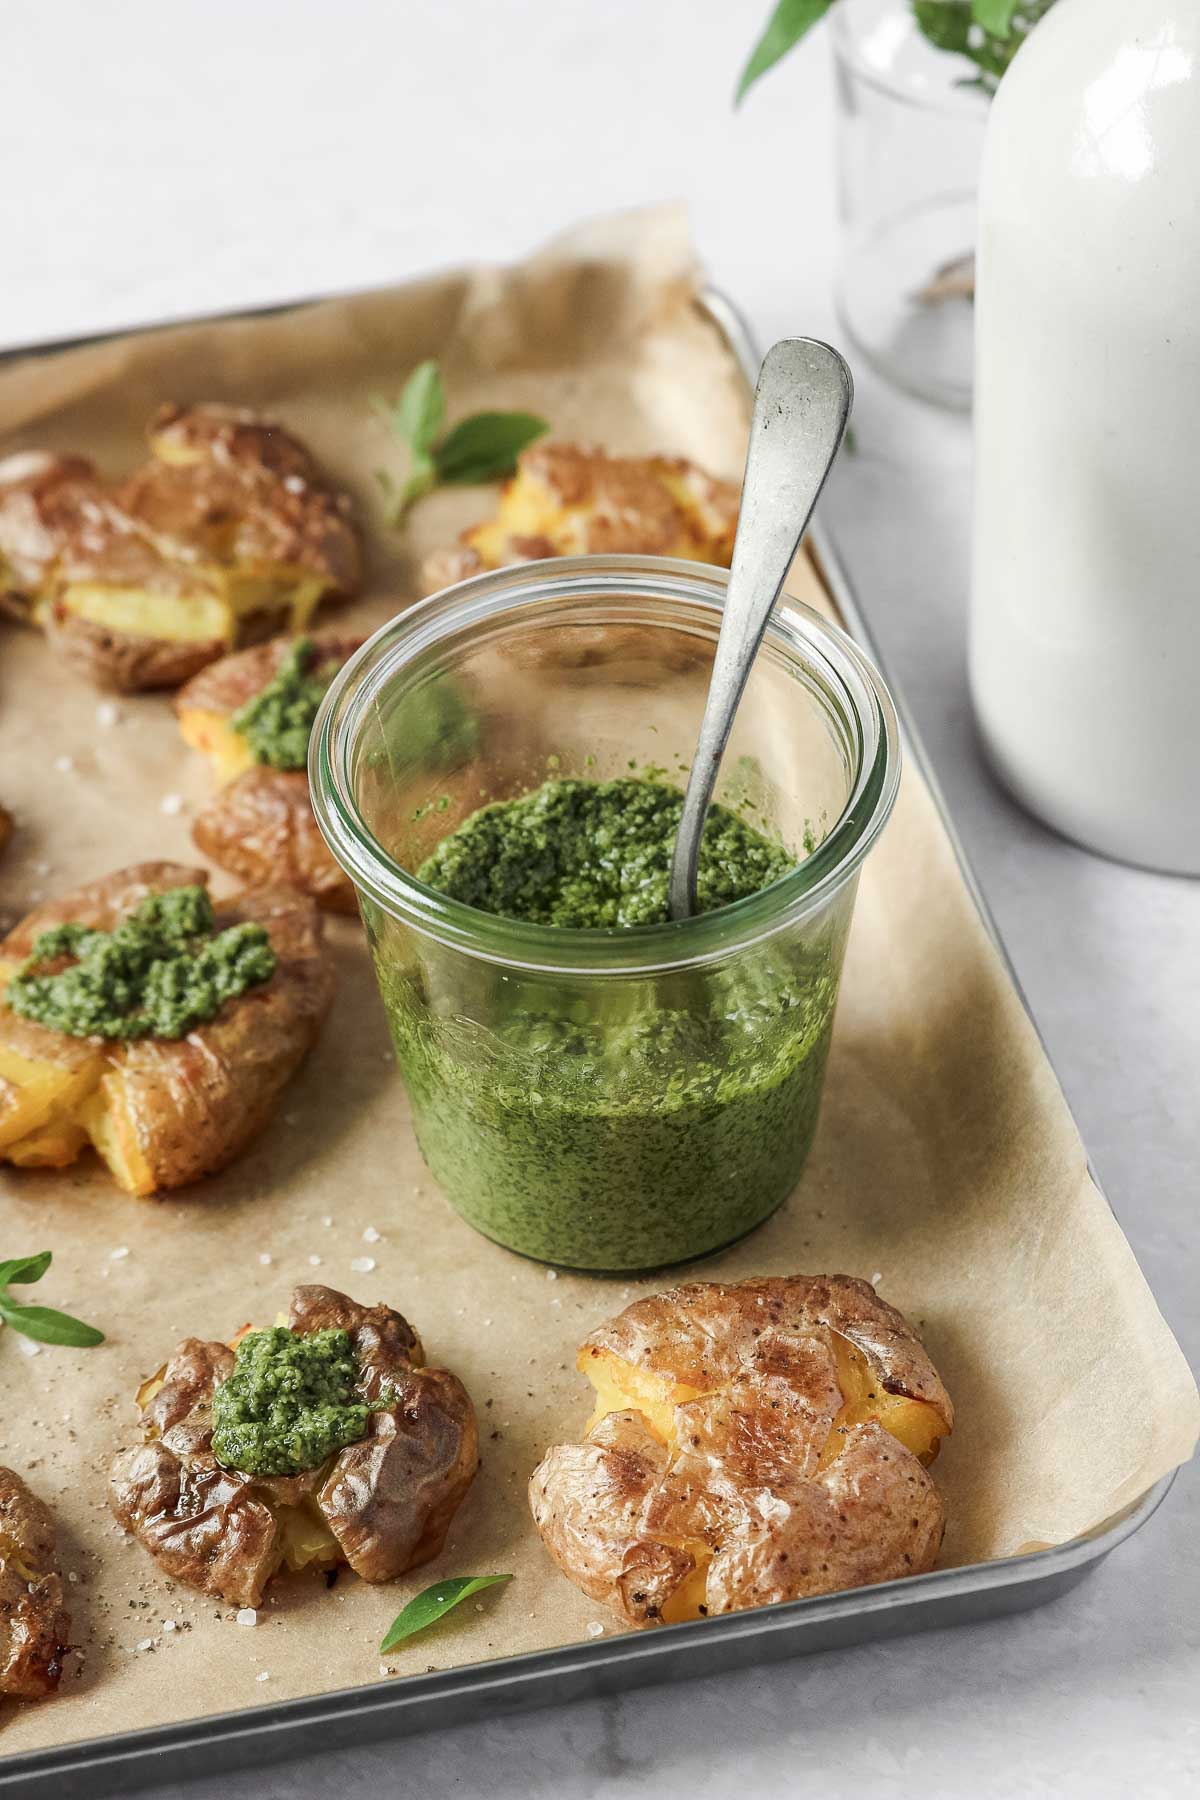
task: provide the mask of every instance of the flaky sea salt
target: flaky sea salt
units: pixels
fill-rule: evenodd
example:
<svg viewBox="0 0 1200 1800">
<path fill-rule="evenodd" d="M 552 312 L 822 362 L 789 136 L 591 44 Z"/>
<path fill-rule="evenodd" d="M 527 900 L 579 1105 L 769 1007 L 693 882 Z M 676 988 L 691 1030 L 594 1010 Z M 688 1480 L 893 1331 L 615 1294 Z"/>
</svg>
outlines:
<svg viewBox="0 0 1200 1800">
<path fill-rule="evenodd" d="M 547 1269 L 546 1274 L 546 1279 L 550 1281 L 554 1281 L 558 1279 L 558 1274 L 557 1270 L 551 1269 Z"/>
<path fill-rule="evenodd" d="M 41 1352 L 41 1346 L 32 1340 L 24 1337 L 18 1337 L 18 1346 L 21 1352 L 28 1357 L 38 1356 Z"/>
<path fill-rule="evenodd" d="M 382 1241 L 382 1235 L 377 1229 L 372 1226 L 368 1226 L 362 1233 L 363 1241 L 370 1244 L 374 1244 Z"/>
<path fill-rule="evenodd" d="M 115 1261 L 123 1260 L 129 1256 L 130 1252 L 128 1246 L 119 1246 L 110 1251 L 110 1260 Z"/>
<path fill-rule="evenodd" d="M 160 811 L 169 816 L 178 815 L 183 810 L 184 802 L 183 795 L 176 793 L 167 793 L 160 802 Z"/>
<path fill-rule="evenodd" d="M 370 1273 L 376 1269 L 376 1259 L 365 1256 L 352 1258 L 350 1266 L 355 1273 Z"/>
<path fill-rule="evenodd" d="M 264 1682 L 270 1679 L 269 1671 L 260 1671 L 256 1676 L 256 1681 L 260 1682 Z"/>
<path fill-rule="evenodd" d="M 75 765 L 73 758 L 68 755 L 60 755 L 54 759 L 54 766 L 57 771 L 66 774 L 73 773 Z"/>
<path fill-rule="evenodd" d="M 307 1259 L 310 1266 L 315 1267 L 321 1266 L 322 1258 L 318 1255 L 312 1254 Z"/>
<path fill-rule="evenodd" d="M 264 1252 L 259 1254 L 258 1261 L 263 1266 L 270 1266 L 273 1260 L 270 1253 Z"/>
<path fill-rule="evenodd" d="M 257 1610 L 248 1606 L 238 1610 L 236 1614 L 236 1623 L 240 1626 L 257 1626 Z"/>
<path fill-rule="evenodd" d="M 588 1638 L 597 1638 L 605 1633 L 605 1625 L 599 1621 L 591 1621 L 586 1628 Z"/>
<path fill-rule="evenodd" d="M 119 709 L 113 701 L 102 701 L 96 706 L 95 717 L 97 725 L 103 728 L 111 728 L 119 722 L 121 716 Z"/>
</svg>

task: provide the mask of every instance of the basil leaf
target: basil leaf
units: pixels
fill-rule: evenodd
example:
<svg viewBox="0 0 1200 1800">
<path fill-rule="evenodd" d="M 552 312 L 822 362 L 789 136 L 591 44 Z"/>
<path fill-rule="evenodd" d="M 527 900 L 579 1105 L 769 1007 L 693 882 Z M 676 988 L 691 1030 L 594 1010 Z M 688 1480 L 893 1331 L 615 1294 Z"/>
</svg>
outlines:
<svg viewBox="0 0 1200 1800">
<path fill-rule="evenodd" d="M 47 1307 L 15 1305 L 0 1297 L 0 1320 L 22 1335 L 45 1343 L 81 1347 L 92 1347 L 104 1341 L 104 1335 L 100 1330 L 55 1309 Z"/>
<path fill-rule="evenodd" d="M 428 359 L 417 366 L 405 387 L 395 409 L 393 429 L 408 442 L 414 452 L 429 453 L 443 422 L 445 410 L 444 392 L 437 363 Z"/>
<path fill-rule="evenodd" d="M 1006 37 L 1011 29 L 1019 0 L 972 0 L 972 13 L 974 22 L 989 34 L 1001 38 Z"/>
<path fill-rule="evenodd" d="M 735 105 L 739 104 L 754 83 L 789 52 L 830 9 L 835 0 L 779 0 L 741 75 L 735 95 Z"/>
<path fill-rule="evenodd" d="M 482 412 L 463 420 L 451 430 L 433 452 L 438 478 L 444 483 L 467 484 L 486 482 L 513 473 L 519 453 L 548 429 L 548 423 L 534 415 L 517 412 Z"/>
<path fill-rule="evenodd" d="M 514 1578 L 509 1573 L 465 1578 L 454 1578 L 433 1585 L 420 1593 L 404 1607 L 389 1629 L 380 1646 L 380 1654 L 387 1654 L 402 1642 L 437 1622 L 461 1602 L 474 1594 L 492 1586 L 506 1583 Z"/>
<path fill-rule="evenodd" d="M 50 1250 L 30 1256 L 0 1262 L 0 1288 L 12 1282 L 23 1283 L 33 1283 L 40 1280 L 52 1262 L 52 1254 Z"/>
<path fill-rule="evenodd" d="M 970 36 L 973 24 L 971 0 L 914 0 L 913 13 L 919 28 L 930 43 L 937 49 L 966 56 L 970 54 L 971 48 Z"/>
</svg>

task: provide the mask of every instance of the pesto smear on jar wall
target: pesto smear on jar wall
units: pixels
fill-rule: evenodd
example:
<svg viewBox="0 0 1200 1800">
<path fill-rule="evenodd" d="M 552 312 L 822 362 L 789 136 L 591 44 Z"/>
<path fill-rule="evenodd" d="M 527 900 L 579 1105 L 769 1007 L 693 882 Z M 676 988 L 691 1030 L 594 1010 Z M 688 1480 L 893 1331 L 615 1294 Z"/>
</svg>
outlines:
<svg viewBox="0 0 1200 1800">
<path fill-rule="evenodd" d="M 368 901 L 363 905 L 382 991 L 422 1153 L 452 1202 L 474 1226 L 504 1245 L 545 1261 L 606 1271 L 647 1269 L 694 1257 L 733 1241 L 773 1212 L 795 1185 L 815 1128 L 850 906 L 837 904 L 803 933 L 782 931 L 708 962 L 650 971 L 524 970 L 410 936 Z M 416 871 L 420 881 L 486 914 L 554 928 L 618 931 L 666 922 L 670 864 L 684 796 L 666 783 L 629 777 L 610 781 L 550 780 L 531 793 L 483 807 L 448 835 Z M 793 855 L 733 812 L 716 805 L 707 821 L 699 866 L 699 909 L 709 913 L 763 890 L 796 867 Z"/>
</svg>

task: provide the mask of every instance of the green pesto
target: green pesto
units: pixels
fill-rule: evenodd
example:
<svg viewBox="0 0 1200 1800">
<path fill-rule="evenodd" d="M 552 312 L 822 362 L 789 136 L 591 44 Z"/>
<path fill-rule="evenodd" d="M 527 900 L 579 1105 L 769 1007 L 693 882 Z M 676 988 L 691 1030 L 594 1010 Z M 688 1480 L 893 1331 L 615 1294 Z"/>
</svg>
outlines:
<svg viewBox="0 0 1200 1800">
<path fill-rule="evenodd" d="M 365 908 L 380 984 L 423 1155 L 450 1199 L 477 1229 L 513 1249 L 549 1262 L 604 1271 L 651 1269 L 702 1255 L 742 1236 L 776 1209 L 796 1185 L 815 1130 L 849 913 L 849 897 L 800 930 L 782 933 L 705 966 L 627 976 L 522 972 L 400 937 L 368 903 Z M 451 834 L 420 869 L 421 878 L 487 910 L 543 923 L 617 927 L 665 918 L 667 872 L 681 797 L 672 789 L 631 779 L 605 783 L 551 782 L 526 798 L 484 808 Z M 701 905 L 713 909 L 776 880 L 794 865 L 790 854 L 720 808 L 707 834 L 701 866 Z"/>
<path fill-rule="evenodd" d="M 316 646 L 311 638 L 301 638 L 289 649 L 272 680 L 232 716 L 231 725 L 248 742 L 257 763 L 287 771 L 306 767 L 310 731 L 333 673 L 333 667 L 315 668 Z"/>
<path fill-rule="evenodd" d="M 69 921 L 41 934 L 5 991 L 5 1002 L 19 1015 L 70 1036 L 124 1040 L 147 1037 L 177 1039 L 215 1016 L 225 1002 L 272 978 L 277 962 L 264 927 L 246 921 L 213 935 L 213 907 L 206 890 L 197 884 L 150 895 L 109 933 Z M 74 959 L 57 971 L 45 971 L 65 958 Z"/>
<path fill-rule="evenodd" d="M 212 1450 L 219 1464 L 249 1474 L 287 1476 L 317 1467 L 337 1451 L 365 1436 L 370 1413 L 388 1402 L 368 1403 L 361 1390 L 361 1374 L 347 1331 L 331 1327 L 304 1335 L 277 1326 L 248 1333 L 238 1345 L 234 1370 L 214 1391 Z"/>
<path fill-rule="evenodd" d="M 458 900 L 492 914 L 542 925 L 581 928 L 629 927 L 667 922 L 670 865 L 683 805 L 683 793 L 658 781 L 629 777 L 600 782 L 554 778 L 531 793 L 481 808 L 438 845 L 417 871 L 419 879 Z M 786 875 L 795 866 L 791 854 L 718 804 L 711 809 L 702 841 L 698 875 L 698 907 L 704 913 L 751 895 Z"/>
</svg>

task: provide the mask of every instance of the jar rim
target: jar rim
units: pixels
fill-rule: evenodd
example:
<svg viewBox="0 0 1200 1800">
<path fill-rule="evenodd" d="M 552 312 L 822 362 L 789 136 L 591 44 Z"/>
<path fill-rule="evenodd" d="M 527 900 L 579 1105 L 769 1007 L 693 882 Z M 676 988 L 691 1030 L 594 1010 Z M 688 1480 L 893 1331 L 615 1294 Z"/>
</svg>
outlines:
<svg viewBox="0 0 1200 1800">
<path fill-rule="evenodd" d="M 389 855 L 370 830 L 353 795 L 354 753 L 361 730 L 379 695 L 424 653 L 449 634 L 548 601 L 683 602 L 712 624 L 721 611 L 729 571 L 691 561 L 632 555 L 551 558 L 484 572 L 429 596 L 378 629 L 338 671 L 323 700 L 309 739 L 309 781 L 314 813 L 329 850 L 361 895 L 423 934 L 478 958 L 538 973 L 648 974 L 711 962 L 770 937 L 817 912 L 855 873 L 890 815 L 898 787 L 901 757 L 896 711 L 879 671 L 847 634 L 807 605 L 788 596 L 773 610 L 765 642 L 794 663 L 815 664 L 833 682 L 853 727 L 855 764 L 847 800 L 824 841 L 788 874 L 753 895 L 683 921 L 600 929 L 536 925 L 483 912 L 424 884 Z"/>
</svg>

